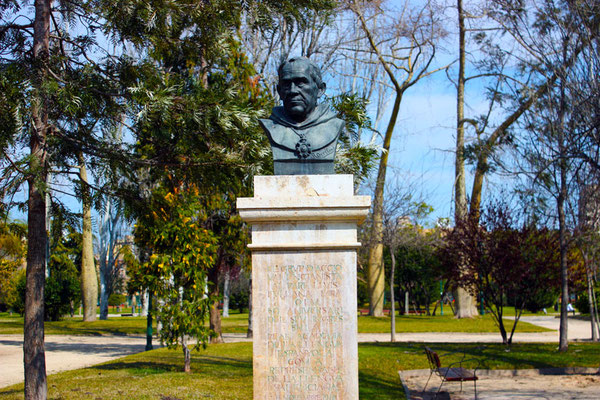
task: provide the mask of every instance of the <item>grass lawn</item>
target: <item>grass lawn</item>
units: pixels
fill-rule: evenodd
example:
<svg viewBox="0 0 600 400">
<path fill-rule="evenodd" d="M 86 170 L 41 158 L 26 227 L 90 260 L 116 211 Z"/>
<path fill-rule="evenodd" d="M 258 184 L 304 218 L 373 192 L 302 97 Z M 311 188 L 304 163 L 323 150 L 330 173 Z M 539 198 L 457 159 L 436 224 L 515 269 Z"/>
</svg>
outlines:
<svg viewBox="0 0 600 400">
<path fill-rule="evenodd" d="M 45 334 L 70 335 L 92 335 L 115 334 L 119 335 L 140 334 L 145 334 L 146 330 L 146 317 L 117 317 L 106 320 L 99 320 L 91 322 L 83 322 L 81 317 L 75 317 L 73 318 L 66 318 L 60 321 L 48 321 L 44 323 Z M 10 316 L 5 312 L 0 315 L 0 334 L 23 334 L 23 318 L 16 314 Z"/>
<path fill-rule="evenodd" d="M 235 399 L 250 399 L 252 395 L 252 343 L 233 343 L 212 346 L 192 355 L 192 374 L 180 372 L 184 363 L 181 351 L 161 349 L 125 357 L 115 361 L 88 368 L 51 375 L 48 379 L 49 399 L 94 399 L 98 400 L 121 399 L 158 399 L 167 400 L 209 398 L 222 400 Z M 534 368 L 579 366 L 584 367 L 597 367 L 600 345 L 588 343 L 571 343 L 567 354 L 557 353 L 555 344 L 514 344 L 508 352 L 505 346 L 498 344 L 434 344 L 433 348 L 439 352 L 462 350 L 472 356 L 482 360 L 482 368 L 491 369 Z M 360 399 L 365 400 L 405 399 L 397 373 L 398 370 L 427 368 L 427 363 L 423 350 L 423 344 L 409 343 L 368 343 L 359 345 L 359 375 Z M 0 399 L 23 399 L 23 384 L 0 389 Z M 442 361 L 450 364 L 457 356 L 449 356 Z"/>
<path fill-rule="evenodd" d="M 146 331 L 146 317 L 114 317 L 103 321 L 83 322 L 81 316 L 54 322 L 45 322 L 45 334 L 101 335 L 106 334 L 134 334 L 143 335 Z M 499 332 L 495 325 L 490 315 L 469 319 L 458 320 L 449 315 L 439 316 L 396 316 L 396 332 Z M 390 317 L 379 317 L 359 316 L 358 321 L 358 333 L 385 333 L 390 331 Z M 245 333 L 247 329 L 247 322 L 248 314 L 231 313 L 229 318 L 222 318 L 222 328 L 224 333 Z M 22 334 L 23 318 L 15 314 L 10 317 L 8 313 L 0 313 L 0 334 Z M 517 332 L 541 332 L 550 330 L 521 321 L 517 325 Z M 506 321 L 507 330 L 511 327 L 511 321 Z"/>
<path fill-rule="evenodd" d="M 435 316 L 417 316 L 413 315 L 396 317 L 396 332 L 400 333 L 417 332 L 500 332 L 490 314 L 485 315 L 470 319 L 455 319 L 453 315 Z M 361 333 L 371 333 L 390 332 L 390 317 L 380 317 L 360 316 L 358 319 L 358 331 Z M 552 330 L 538 326 L 522 321 L 518 321 L 516 332 L 539 332 L 550 331 Z M 510 331 L 513 321 L 504 319 L 505 328 Z"/>
</svg>

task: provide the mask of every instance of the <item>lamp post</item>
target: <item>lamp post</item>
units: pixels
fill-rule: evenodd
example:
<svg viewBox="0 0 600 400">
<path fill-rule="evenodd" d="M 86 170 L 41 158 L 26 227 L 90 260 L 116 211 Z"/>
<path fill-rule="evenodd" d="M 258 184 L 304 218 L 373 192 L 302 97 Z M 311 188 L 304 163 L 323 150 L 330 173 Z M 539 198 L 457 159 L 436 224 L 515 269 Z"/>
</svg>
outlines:
<svg viewBox="0 0 600 400">
<path fill-rule="evenodd" d="M 153 349 L 152 340 L 153 331 L 152 326 L 152 292 L 149 291 L 148 302 L 147 324 L 146 337 L 146 343 L 145 350 L 148 351 Z"/>
<path fill-rule="evenodd" d="M 443 280 L 444 279 L 440 280 L 440 303 L 441 313 L 442 317 L 444 315 L 443 312 Z"/>
</svg>

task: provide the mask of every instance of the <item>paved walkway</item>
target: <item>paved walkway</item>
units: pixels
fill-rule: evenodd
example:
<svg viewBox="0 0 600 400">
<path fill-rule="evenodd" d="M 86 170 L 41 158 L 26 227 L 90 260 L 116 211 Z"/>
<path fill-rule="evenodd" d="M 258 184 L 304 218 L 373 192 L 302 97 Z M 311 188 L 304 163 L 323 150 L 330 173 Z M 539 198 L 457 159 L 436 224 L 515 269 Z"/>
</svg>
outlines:
<svg viewBox="0 0 600 400">
<path fill-rule="evenodd" d="M 501 343 L 502 340 L 499 332 L 487 333 L 475 333 L 453 332 L 442 333 L 436 332 L 427 332 L 423 333 L 397 333 L 395 340 L 399 342 L 456 343 Z M 538 332 L 526 333 L 516 332 L 513 337 L 513 343 L 525 342 L 534 343 L 559 342 L 559 335 L 560 319 L 553 316 L 524 316 L 519 320 L 555 330 L 551 332 Z M 591 336 L 590 322 L 573 318 L 569 318 L 568 325 L 568 341 L 585 341 L 590 340 Z M 359 334 L 359 342 L 390 341 L 390 333 L 384 334 Z"/>
<path fill-rule="evenodd" d="M 145 351 L 146 336 L 88 336 L 46 335 L 45 340 L 45 349 L 47 374 L 86 367 L 116 359 L 128 355 Z M 23 352 L 23 335 L 0 335 L 0 388 L 24 381 Z"/>
<path fill-rule="evenodd" d="M 82 368 L 119 358 L 131 354 L 142 352 L 145 348 L 145 336 L 69 336 L 47 335 L 45 339 L 47 373 L 52 374 L 61 371 Z M 22 335 L 0 335 L 0 387 L 5 387 L 23 381 L 23 358 L 22 347 L 23 339 Z M 403 342 L 480 342 L 491 343 L 502 342 L 499 333 L 442 333 L 429 332 L 425 333 L 400 333 L 396 335 L 396 341 Z M 569 318 L 569 341 L 590 340 L 590 322 Z M 558 331 L 538 333 L 515 333 L 514 342 L 558 342 Z M 560 319 L 550 316 L 523 317 L 522 320 L 552 329 L 558 329 Z M 359 334 L 359 342 L 390 342 L 390 334 Z M 251 341 L 241 334 L 224 334 L 224 342 Z"/>
<path fill-rule="evenodd" d="M 598 400 L 600 396 L 600 376 L 597 369 L 587 368 L 580 368 L 572 371 L 559 369 L 537 370 L 478 370 L 477 395 L 477 400 L 534 400 L 546 399 L 559 400 Z M 411 371 L 401 371 L 400 377 L 410 400 L 431 400 L 437 395 L 436 399 L 467 400 L 475 400 L 474 386 L 472 382 L 464 382 L 462 392 L 460 389 L 460 382 L 445 383 L 437 394 L 441 381 L 437 376 L 433 376 L 427 385 L 428 378 L 430 374 L 429 370 L 415 370 Z M 427 391 L 423 392 L 426 384 Z"/>
</svg>

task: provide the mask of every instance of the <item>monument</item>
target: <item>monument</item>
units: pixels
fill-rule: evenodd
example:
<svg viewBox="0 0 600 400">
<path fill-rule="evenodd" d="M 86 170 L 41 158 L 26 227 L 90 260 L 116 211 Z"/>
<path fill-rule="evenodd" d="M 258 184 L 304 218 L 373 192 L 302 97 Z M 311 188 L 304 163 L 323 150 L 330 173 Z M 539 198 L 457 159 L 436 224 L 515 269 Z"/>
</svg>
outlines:
<svg viewBox="0 0 600 400">
<path fill-rule="evenodd" d="M 275 107 L 269 119 L 258 120 L 269 138 L 273 155 L 275 175 L 322 174 L 334 174 L 333 164 L 338 139 L 344 124 L 329 107 L 323 104 L 317 104 L 317 100 L 324 92 L 326 85 L 322 80 L 319 68 L 307 58 L 298 57 L 283 63 L 278 69 L 279 81 L 277 88 L 278 93 L 283 103 L 283 107 Z"/>
<path fill-rule="evenodd" d="M 271 143 L 275 164 L 275 176 L 255 176 L 254 181 L 254 198 L 238 198 L 237 207 L 241 217 L 252 226 L 252 242 L 249 246 L 252 252 L 253 362 L 254 400 L 358 400 L 358 380 L 356 275 L 357 225 L 366 218 L 370 205 L 369 196 L 354 196 L 352 175 L 333 175 L 333 161 L 338 138 L 344 123 L 325 107 L 316 103 L 324 87 L 317 67 L 305 58 L 287 61 L 279 69 L 280 81 L 278 87 L 284 106 L 275 108 L 270 119 L 261 121 Z"/>
</svg>

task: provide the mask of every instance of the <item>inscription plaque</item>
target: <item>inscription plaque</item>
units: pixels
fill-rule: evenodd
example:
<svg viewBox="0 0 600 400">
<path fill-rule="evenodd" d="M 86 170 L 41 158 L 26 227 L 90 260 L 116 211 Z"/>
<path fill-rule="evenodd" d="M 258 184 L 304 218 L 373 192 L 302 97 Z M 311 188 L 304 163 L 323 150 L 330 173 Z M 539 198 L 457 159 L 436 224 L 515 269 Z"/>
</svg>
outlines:
<svg viewBox="0 0 600 400">
<path fill-rule="evenodd" d="M 343 340 L 344 322 L 348 323 L 351 317 L 341 304 L 342 300 L 341 289 L 344 283 L 344 274 L 355 275 L 340 264 L 307 263 L 266 265 L 268 297 L 266 333 L 268 338 L 267 355 L 269 370 L 267 380 L 272 389 L 267 399 L 278 399 L 282 398 L 334 400 L 340 399 L 345 390 L 343 382 L 349 380 L 348 371 L 344 366 L 344 356 L 352 349 L 345 349 Z M 293 255 L 296 261 L 307 256 Z M 357 346 L 354 342 L 349 346 Z"/>
</svg>

